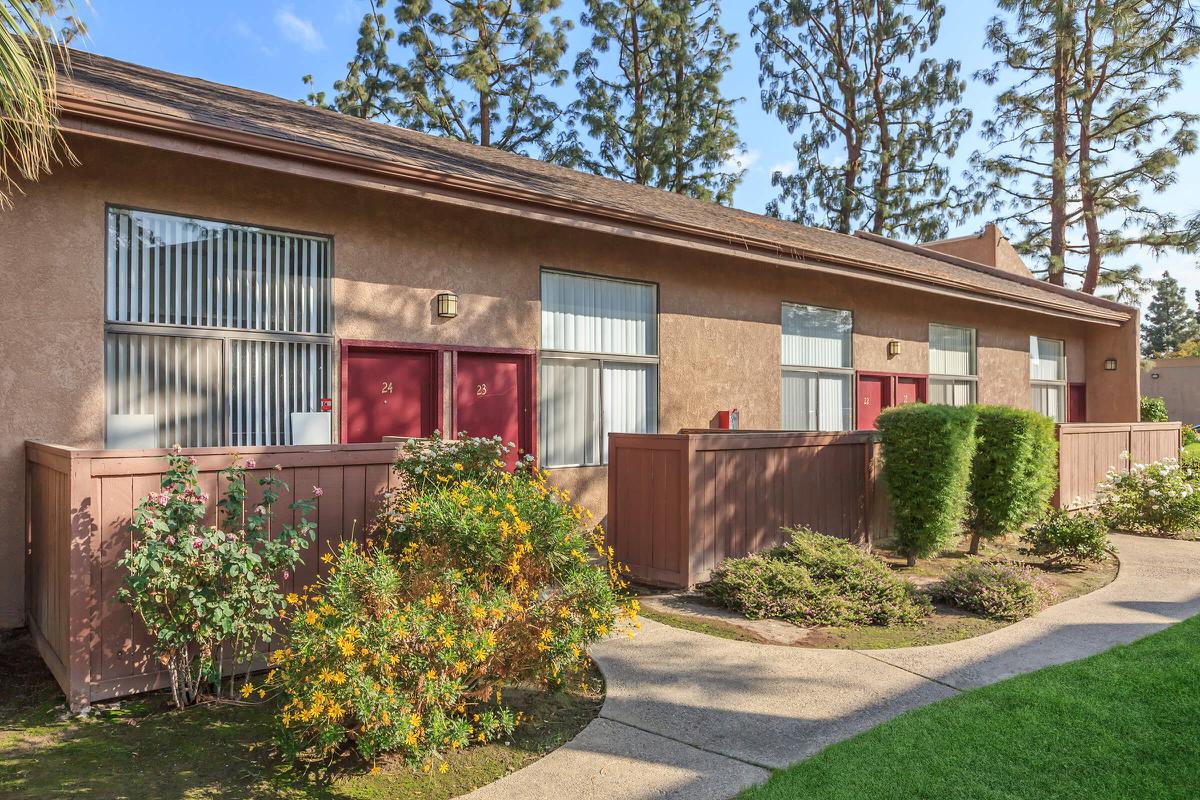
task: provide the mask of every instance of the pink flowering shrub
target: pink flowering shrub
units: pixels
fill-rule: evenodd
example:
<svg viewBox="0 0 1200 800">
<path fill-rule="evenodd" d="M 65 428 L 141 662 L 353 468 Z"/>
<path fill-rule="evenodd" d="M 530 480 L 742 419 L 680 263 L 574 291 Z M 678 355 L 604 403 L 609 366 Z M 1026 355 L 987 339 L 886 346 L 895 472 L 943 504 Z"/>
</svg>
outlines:
<svg viewBox="0 0 1200 800">
<path fill-rule="evenodd" d="M 956 568 L 939 584 L 932 587 L 931 593 L 934 599 L 992 619 L 1015 621 L 1031 616 L 1052 603 L 1055 597 L 1054 589 L 1044 577 L 1028 566 L 1007 562 L 970 558 L 966 563 Z"/>
<path fill-rule="evenodd" d="M 1110 471 L 1097 487 L 1100 512 L 1113 529 L 1139 533 L 1162 534 L 1174 534 L 1200 528 L 1200 496 L 1189 470 L 1182 467 L 1172 458 L 1152 463 L 1130 465 L 1128 472 L 1118 469 Z M 1125 452 L 1121 457 L 1127 460 L 1130 456 Z"/>
<path fill-rule="evenodd" d="M 314 507 L 313 500 L 300 500 L 290 505 L 299 512 L 299 523 L 272 526 L 273 509 L 284 485 L 273 471 L 259 479 L 263 499 L 254 508 L 246 508 L 246 470 L 255 464 L 236 460 L 222 472 L 226 489 L 219 503 L 219 526 L 204 525 L 209 496 L 199 488 L 194 458 L 182 456 L 177 450 L 170 455 L 160 490 L 141 499 L 132 516 L 133 544 L 118 562 L 129 572 L 118 598 L 129 605 L 153 638 L 155 653 L 170 673 L 174 701 L 179 708 L 194 702 L 207 687 L 220 692 L 224 657 L 248 667 L 258 645 L 270 639 L 285 602 L 278 585 L 300 561 L 301 553 L 315 538 L 315 524 L 307 519 Z"/>
</svg>

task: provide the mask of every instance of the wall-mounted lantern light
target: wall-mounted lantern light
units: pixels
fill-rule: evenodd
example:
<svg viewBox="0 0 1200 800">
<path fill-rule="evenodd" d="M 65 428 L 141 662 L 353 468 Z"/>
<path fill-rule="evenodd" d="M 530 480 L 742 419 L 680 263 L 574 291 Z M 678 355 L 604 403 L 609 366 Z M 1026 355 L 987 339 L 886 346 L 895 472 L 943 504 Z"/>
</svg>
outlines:
<svg viewBox="0 0 1200 800">
<path fill-rule="evenodd" d="M 458 296 L 451 292 L 441 292 L 436 297 L 436 302 L 437 316 L 441 318 L 455 318 L 458 314 Z"/>
<path fill-rule="evenodd" d="M 1104 369 L 1108 371 L 1115 371 L 1117 368 L 1117 360 L 1114 358 L 1107 358 L 1104 363 Z"/>
<path fill-rule="evenodd" d="M 890 340 L 887 345 L 887 354 L 889 358 L 898 356 L 901 352 L 901 342 L 897 340 Z"/>
</svg>

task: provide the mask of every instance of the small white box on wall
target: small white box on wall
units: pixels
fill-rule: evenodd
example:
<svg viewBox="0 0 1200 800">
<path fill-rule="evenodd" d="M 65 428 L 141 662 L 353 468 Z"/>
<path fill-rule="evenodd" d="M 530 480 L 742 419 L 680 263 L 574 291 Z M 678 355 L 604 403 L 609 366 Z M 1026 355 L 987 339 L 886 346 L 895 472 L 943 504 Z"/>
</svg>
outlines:
<svg viewBox="0 0 1200 800">
<path fill-rule="evenodd" d="M 292 440 L 292 445 L 323 445 L 332 443 L 332 412 L 291 412 Z"/>
<path fill-rule="evenodd" d="M 109 414 L 106 421 L 106 449 L 149 449 L 158 447 L 158 432 L 155 414 Z"/>
</svg>

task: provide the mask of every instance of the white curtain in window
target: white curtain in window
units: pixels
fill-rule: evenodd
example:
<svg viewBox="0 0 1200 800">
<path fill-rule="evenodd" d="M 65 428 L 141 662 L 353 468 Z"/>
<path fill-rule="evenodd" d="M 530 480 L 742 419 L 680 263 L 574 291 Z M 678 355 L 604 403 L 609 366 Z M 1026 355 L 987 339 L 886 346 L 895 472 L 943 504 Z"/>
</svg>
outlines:
<svg viewBox="0 0 1200 800">
<path fill-rule="evenodd" d="M 657 310 L 656 287 L 650 284 L 628 282 L 548 271 L 542 271 L 542 349 L 553 350 L 628 355 L 653 355 L 657 353 Z"/>
<path fill-rule="evenodd" d="M 539 386 L 539 426 L 541 438 L 541 461 L 546 466 L 567 466 L 599 463 L 598 437 L 600 414 L 600 366 L 597 360 L 541 359 Z"/>
<path fill-rule="evenodd" d="M 782 372 L 782 427 L 786 430 L 813 431 L 838 431 L 850 429 L 852 408 L 852 376 L 836 373 L 818 373 L 787 370 Z"/>
<path fill-rule="evenodd" d="M 850 311 L 829 309 L 785 303 L 782 312 L 782 363 L 786 366 L 799 366 L 849 368 L 852 364 L 852 315 Z"/>
<path fill-rule="evenodd" d="M 817 429 L 817 376 L 813 373 L 790 371 L 783 371 L 782 376 L 782 395 L 781 399 L 782 409 L 782 426 L 785 430 L 810 431 Z"/>
<path fill-rule="evenodd" d="M 1066 389 L 1065 384 L 1056 384 L 1036 383 L 1031 386 L 1031 405 L 1032 409 L 1049 417 L 1056 422 L 1065 422 L 1065 409 Z"/>
<path fill-rule="evenodd" d="M 969 405 L 975 401 L 975 383 L 971 381 L 948 380 L 930 379 L 928 384 L 929 400 L 930 404 L 939 404 L 959 406 Z"/>
<path fill-rule="evenodd" d="M 1064 342 L 1060 340 L 1048 339 L 1030 336 L 1030 376 L 1033 380 L 1056 381 L 1065 380 L 1065 365 Z"/>
<path fill-rule="evenodd" d="M 601 446 L 603 461 L 607 462 L 609 433 L 657 433 L 657 366 L 636 364 L 605 362 L 603 366 L 602 387 L 603 394 L 604 426 Z"/>
<path fill-rule="evenodd" d="M 852 392 L 850 375 L 823 373 L 819 375 L 818 388 L 819 397 L 818 401 L 819 409 L 818 429 L 822 431 L 837 431 L 848 430 L 851 426 L 850 420 Z"/>
<path fill-rule="evenodd" d="M 973 329 L 934 324 L 929 325 L 929 370 L 930 374 L 951 375 L 975 375 L 975 338 Z"/>
</svg>

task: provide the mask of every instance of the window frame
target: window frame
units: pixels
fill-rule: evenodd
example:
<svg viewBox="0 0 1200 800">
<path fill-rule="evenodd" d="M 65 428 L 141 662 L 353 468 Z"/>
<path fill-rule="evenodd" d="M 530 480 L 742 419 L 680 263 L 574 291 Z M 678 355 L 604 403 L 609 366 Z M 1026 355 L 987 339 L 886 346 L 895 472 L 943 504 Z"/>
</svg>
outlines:
<svg viewBox="0 0 1200 800">
<path fill-rule="evenodd" d="M 1048 417 L 1057 423 L 1064 423 L 1068 421 L 1069 385 L 1067 378 L 1067 356 L 1066 339 L 1029 335 L 1029 364 L 1030 408 Z M 1050 380 L 1033 377 L 1034 349 L 1038 342 L 1043 340 L 1058 342 L 1061 347 L 1061 356 L 1059 360 L 1059 380 Z M 1059 390 L 1057 416 L 1051 416 L 1035 406 L 1034 399 L 1034 393 L 1037 387 L 1055 387 Z"/>
<path fill-rule="evenodd" d="M 781 345 L 780 366 L 780 411 L 779 424 L 781 430 L 809 430 L 786 428 L 784 424 L 785 411 L 782 401 L 782 386 L 785 373 L 813 375 L 819 383 L 823 375 L 849 378 L 849 420 L 843 419 L 847 426 L 830 432 L 836 432 L 854 430 L 856 425 L 855 416 L 857 389 L 857 382 L 854 364 L 854 352 L 855 315 L 853 309 L 843 309 L 785 300 L 780 303 L 780 341 Z M 787 306 L 801 307 L 849 315 L 850 319 L 848 366 L 840 367 L 783 364 L 783 349 L 782 345 L 784 333 L 783 324 Z M 818 422 L 813 431 L 822 432 L 819 421 L 821 416 L 820 394 L 818 390 L 815 412 Z"/>
<path fill-rule="evenodd" d="M 538 272 L 539 298 L 538 326 L 539 330 L 537 406 L 541 417 L 540 406 L 544 382 L 541 378 L 541 367 L 544 360 L 595 364 L 598 372 L 596 387 L 595 413 L 589 411 L 591 427 L 597 438 L 594 443 L 597 458 L 595 462 L 556 464 L 542 462 L 545 469 L 595 468 L 609 465 L 606 443 L 607 410 L 604 403 L 605 377 L 605 364 L 628 364 L 655 367 L 654 391 L 651 406 L 654 412 L 654 430 L 657 431 L 661 412 L 661 288 L 658 282 L 541 265 Z M 543 277 L 547 272 L 579 278 L 608 281 L 652 287 L 654 291 L 654 354 L 640 355 L 607 353 L 543 348 L 542 310 L 544 306 Z M 543 426 L 539 423 L 537 434 L 538 452 L 543 459 L 549 451 Z"/>
<path fill-rule="evenodd" d="M 223 425 L 219 447 L 254 446 L 233 443 L 234 418 L 230 384 L 233 342 L 240 341 L 325 345 L 324 382 L 331 396 L 334 383 L 334 352 L 337 311 L 333 296 L 333 281 L 336 274 L 336 243 L 334 234 L 287 228 L 270 225 L 118 203 L 109 201 L 104 204 L 104 249 L 101 257 L 104 285 L 101 301 L 103 308 L 105 352 L 103 367 L 105 378 L 105 412 L 103 424 L 103 436 L 107 447 L 108 435 L 108 417 L 112 414 L 107 379 L 109 368 L 107 346 L 110 334 L 175 338 L 197 338 L 220 342 L 221 374 L 221 416 Z M 232 327 L 115 320 L 110 319 L 109 301 L 113 287 L 114 274 L 110 268 L 109 259 L 115 245 L 116 227 L 112 223 L 114 213 L 148 214 L 263 231 L 279 235 L 326 241 L 328 246 L 327 273 L 317 278 L 323 285 L 323 294 L 329 300 L 324 316 L 327 333 L 317 333 Z"/>
<path fill-rule="evenodd" d="M 978 330 L 974 327 L 936 322 L 929 322 L 927 328 L 927 367 L 928 371 L 926 388 L 927 398 L 932 397 L 934 386 L 959 383 L 963 382 L 969 385 L 970 398 L 966 405 L 978 403 Z M 931 363 L 933 351 L 932 340 L 932 331 L 934 327 L 970 331 L 970 354 L 971 374 L 950 374 L 933 372 Z"/>
</svg>

